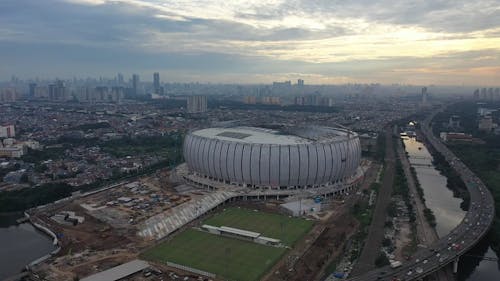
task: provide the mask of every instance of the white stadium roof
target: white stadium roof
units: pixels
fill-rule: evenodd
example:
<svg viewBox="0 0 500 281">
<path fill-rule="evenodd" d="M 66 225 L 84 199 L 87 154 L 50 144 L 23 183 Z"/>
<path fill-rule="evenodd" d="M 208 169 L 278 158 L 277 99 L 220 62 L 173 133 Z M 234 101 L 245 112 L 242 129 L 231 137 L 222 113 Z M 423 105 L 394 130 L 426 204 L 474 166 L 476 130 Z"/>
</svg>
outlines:
<svg viewBox="0 0 500 281">
<path fill-rule="evenodd" d="M 133 274 L 149 267 L 149 265 L 147 262 L 140 260 L 134 260 L 123 264 L 101 272 L 95 274 L 81 279 L 81 281 L 113 281 L 122 279 Z"/>
<path fill-rule="evenodd" d="M 281 134 L 277 131 L 269 129 L 250 127 L 231 127 L 229 128 L 212 128 L 204 129 L 193 132 L 194 135 L 215 139 L 231 141 L 232 142 L 250 143 L 261 144 L 279 144 L 284 145 L 305 144 L 314 142 L 312 140 L 293 135 L 289 135 Z"/>
<path fill-rule="evenodd" d="M 256 238 L 260 236 L 261 234 L 256 232 L 229 227 L 225 226 L 223 226 L 219 227 L 219 229 L 224 232 L 228 232 L 229 233 L 243 236 L 251 238 Z"/>
</svg>

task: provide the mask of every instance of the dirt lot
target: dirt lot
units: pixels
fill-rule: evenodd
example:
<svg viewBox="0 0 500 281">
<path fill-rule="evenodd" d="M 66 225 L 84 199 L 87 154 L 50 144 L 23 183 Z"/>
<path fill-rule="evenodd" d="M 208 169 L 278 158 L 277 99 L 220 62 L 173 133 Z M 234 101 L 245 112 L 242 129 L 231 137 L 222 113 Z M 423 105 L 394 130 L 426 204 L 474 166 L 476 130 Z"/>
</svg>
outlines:
<svg viewBox="0 0 500 281">
<path fill-rule="evenodd" d="M 180 194 L 166 184 L 161 184 L 158 177 L 150 177 L 136 181 L 102 192 L 77 200 L 80 205 L 85 208 L 88 213 L 96 218 L 109 224 L 113 227 L 121 229 L 126 228 L 135 228 L 135 225 L 154 215 L 169 209 L 190 200 L 190 195 L 184 194 Z"/>
<path fill-rule="evenodd" d="M 97 270 L 117 265 L 133 256 L 138 242 L 133 239 L 131 233 L 127 233 L 123 231 L 119 231 L 85 213 L 85 210 L 77 204 L 71 203 L 62 207 L 47 212 L 39 213 L 34 216 L 34 220 L 46 225 L 57 235 L 60 242 L 61 250 L 49 265 L 42 265 L 38 272 L 45 272 L 50 276 L 49 280 L 70 280 L 75 276 L 85 276 L 91 274 Z M 58 224 L 49 217 L 61 211 L 72 211 L 79 216 L 83 216 L 86 220 L 82 223 L 77 225 L 68 225 Z M 118 249 L 127 249 L 126 254 L 115 255 L 121 251 Z M 101 260 L 105 255 L 107 259 Z"/>
<path fill-rule="evenodd" d="M 203 196 L 192 191 L 178 191 L 169 186 L 165 186 L 158 176 L 144 179 L 136 186 L 124 186 L 80 199 L 52 210 L 34 215 L 37 220 L 41 221 L 57 234 L 60 239 L 62 248 L 57 257 L 49 265 L 45 265 L 37 272 L 46 272 L 51 280 L 70 280 L 77 276 L 81 278 L 137 258 L 140 251 L 148 246 L 152 242 L 146 242 L 136 237 L 136 231 L 135 224 L 145 218 L 188 200 L 192 197 Z M 356 232 L 359 224 L 349 213 L 349 206 L 358 199 L 354 196 L 333 202 L 317 216 L 318 221 L 311 232 L 291 250 L 286 253 L 284 257 L 264 279 L 271 281 L 278 280 L 312 280 L 319 279 L 326 266 L 335 258 L 342 254 L 342 250 L 348 238 Z M 107 220 L 95 215 L 94 211 L 82 207 L 81 204 L 89 204 L 93 208 L 102 207 L 122 213 L 125 221 L 120 223 L 128 227 L 119 227 L 120 224 L 114 225 L 112 216 Z M 74 211 L 75 215 L 84 217 L 86 221 L 75 226 L 55 223 L 50 217 L 62 211 Z M 280 201 L 254 202 L 240 202 L 233 203 L 235 205 L 272 212 L 282 212 L 279 207 Z M 129 197 L 136 203 L 125 206 L 123 202 L 115 202 L 122 197 Z M 142 274 L 138 274 L 130 280 L 144 280 Z M 210 213 L 189 225 L 195 225 Z M 146 280 L 154 280 L 160 276 L 154 276 Z M 163 275 L 167 278 L 163 280 L 169 280 L 173 277 Z M 162 271 L 167 272 L 168 268 L 163 267 Z M 129 222 L 131 217 L 135 223 Z M 146 203 L 150 206 L 141 205 Z"/>
<path fill-rule="evenodd" d="M 288 280 L 316 280 L 321 278 L 322 273 L 330 261 L 342 254 L 343 247 L 348 238 L 354 234 L 358 227 L 358 222 L 350 214 L 339 207 L 324 221 L 320 221 L 305 239 L 290 253 L 279 263 L 267 277 L 267 281 Z"/>
</svg>

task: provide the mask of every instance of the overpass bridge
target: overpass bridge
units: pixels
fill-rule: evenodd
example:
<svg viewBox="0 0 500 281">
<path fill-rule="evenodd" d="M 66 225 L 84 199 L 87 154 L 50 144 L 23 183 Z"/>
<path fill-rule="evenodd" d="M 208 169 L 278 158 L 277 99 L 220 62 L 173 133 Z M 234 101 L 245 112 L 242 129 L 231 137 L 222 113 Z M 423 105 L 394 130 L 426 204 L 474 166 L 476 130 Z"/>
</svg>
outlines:
<svg viewBox="0 0 500 281">
<path fill-rule="evenodd" d="M 482 181 L 437 138 L 433 135 L 431 126 L 429 126 L 430 122 L 439 111 L 436 111 L 426 118 L 422 124 L 421 129 L 429 144 L 433 146 L 435 150 L 442 154 L 446 160 L 457 173 L 465 184 L 470 196 L 470 207 L 460 224 L 449 233 L 424 249 L 419 249 L 410 260 L 405 262 L 399 267 L 394 269 L 388 266 L 369 271 L 349 279 L 351 281 L 398 281 L 421 280 L 426 276 L 439 270 L 452 262 L 454 266 L 454 272 L 456 272 L 459 258 L 463 255 L 479 241 L 488 231 L 493 221 L 495 213 L 493 197 Z"/>
</svg>

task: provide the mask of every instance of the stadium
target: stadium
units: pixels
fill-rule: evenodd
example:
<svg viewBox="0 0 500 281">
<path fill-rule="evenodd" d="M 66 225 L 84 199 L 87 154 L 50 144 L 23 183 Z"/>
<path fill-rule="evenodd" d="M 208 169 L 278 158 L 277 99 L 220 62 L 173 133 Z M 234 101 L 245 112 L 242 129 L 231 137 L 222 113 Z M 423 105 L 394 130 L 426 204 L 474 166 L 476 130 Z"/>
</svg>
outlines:
<svg viewBox="0 0 500 281">
<path fill-rule="evenodd" d="M 317 126 L 298 126 L 275 125 L 268 127 L 248 127 L 242 126 L 209 128 L 188 132 L 184 142 L 184 156 L 191 182 L 202 179 L 204 183 L 208 181 L 230 185 L 257 189 L 292 190 L 313 188 L 329 186 L 340 186 L 355 177 L 359 172 L 359 167 L 361 156 L 360 142 L 357 134 L 346 129 Z"/>
<path fill-rule="evenodd" d="M 143 237 L 161 239 L 186 224 L 226 203 L 242 201 L 288 200 L 282 205 L 286 213 L 295 216 L 303 215 L 306 209 L 311 211 L 320 209 L 320 202 L 329 198 L 337 199 L 349 194 L 362 183 L 365 166 L 361 165 L 361 147 L 358 135 L 350 130 L 335 127 L 286 125 L 280 124 L 243 126 L 236 122 L 229 122 L 223 126 L 194 130 L 187 133 L 184 140 L 183 149 L 185 163 L 178 165 L 170 174 L 170 182 L 178 184 L 175 188 L 181 192 L 196 190 L 193 199 L 183 205 L 182 212 L 159 214 L 145 221 L 140 227 L 139 236 Z"/>
</svg>

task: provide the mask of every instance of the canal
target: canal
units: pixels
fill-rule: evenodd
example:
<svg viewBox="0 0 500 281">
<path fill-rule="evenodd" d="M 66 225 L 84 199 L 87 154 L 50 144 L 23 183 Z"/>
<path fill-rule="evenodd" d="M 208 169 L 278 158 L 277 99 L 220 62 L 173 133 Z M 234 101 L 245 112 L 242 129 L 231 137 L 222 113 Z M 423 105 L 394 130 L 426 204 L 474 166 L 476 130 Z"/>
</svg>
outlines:
<svg viewBox="0 0 500 281">
<path fill-rule="evenodd" d="M 418 141 L 414 138 L 406 137 L 402 137 L 408 157 L 411 164 L 415 169 L 418 180 L 424 192 L 426 206 L 432 210 L 436 218 L 436 229 L 438 236 L 442 237 L 451 231 L 463 219 L 465 212 L 460 207 L 462 199 L 454 197 L 453 192 L 447 188 L 447 178 L 441 174 L 433 165 L 432 160 L 432 156 L 422 142 Z M 457 280 L 462 281 L 487 281 L 500 280 L 500 265 L 497 254 L 492 249 L 489 241 L 486 236 L 472 249 L 464 256 L 460 260 Z"/>
<path fill-rule="evenodd" d="M 21 214 L 13 215 L 12 213 L 8 215 L 0 215 L 0 280 L 2 280 L 18 273 L 28 264 L 37 259 L 47 254 L 55 249 L 50 238 L 41 232 L 37 230 L 29 223 L 25 223 L 18 225 L 16 223 L 16 219 L 22 216 Z"/>
</svg>

